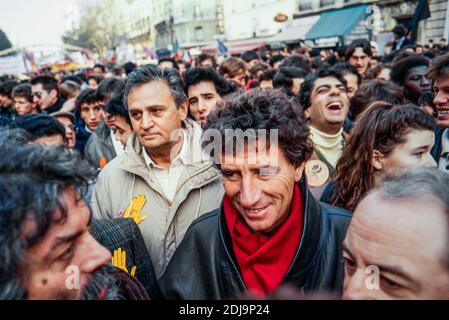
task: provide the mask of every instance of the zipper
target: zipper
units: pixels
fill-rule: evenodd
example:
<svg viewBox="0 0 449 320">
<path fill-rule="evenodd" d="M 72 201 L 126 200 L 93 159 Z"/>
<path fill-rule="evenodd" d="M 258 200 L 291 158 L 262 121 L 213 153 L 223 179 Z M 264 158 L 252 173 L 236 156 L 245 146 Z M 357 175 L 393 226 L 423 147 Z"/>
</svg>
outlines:
<svg viewBox="0 0 449 320">
<path fill-rule="evenodd" d="M 219 228 L 220 240 L 221 240 L 225 250 L 227 256 L 234 270 L 237 274 L 241 285 L 244 289 L 245 290 L 247 290 L 246 286 L 242 277 L 230 254 L 227 247 L 225 242 L 223 236 L 221 228 L 221 208 L 220 211 L 218 218 L 219 220 Z"/>
</svg>

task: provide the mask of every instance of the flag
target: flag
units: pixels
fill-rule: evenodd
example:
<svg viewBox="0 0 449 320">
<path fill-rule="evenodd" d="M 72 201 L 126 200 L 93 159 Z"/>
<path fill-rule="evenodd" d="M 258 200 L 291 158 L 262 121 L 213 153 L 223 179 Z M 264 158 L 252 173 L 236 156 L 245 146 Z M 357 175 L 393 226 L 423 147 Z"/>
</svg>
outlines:
<svg viewBox="0 0 449 320">
<path fill-rule="evenodd" d="M 427 19 L 432 16 L 431 15 L 428 0 L 419 0 L 416 10 L 412 19 L 409 26 L 409 32 L 416 29 L 419 21 Z"/>
<path fill-rule="evenodd" d="M 189 50 L 185 50 L 183 54 L 182 60 L 191 64 L 192 64 L 193 60 L 190 54 L 190 51 Z"/>
<path fill-rule="evenodd" d="M 227 54 L 229 52 L 228 48 L 224 45 L 224 43 L 217 39 L 218 44 L 218 48 L 220 52 L 220 54 L 225 55 L 223 54 Z"/>
</svg>

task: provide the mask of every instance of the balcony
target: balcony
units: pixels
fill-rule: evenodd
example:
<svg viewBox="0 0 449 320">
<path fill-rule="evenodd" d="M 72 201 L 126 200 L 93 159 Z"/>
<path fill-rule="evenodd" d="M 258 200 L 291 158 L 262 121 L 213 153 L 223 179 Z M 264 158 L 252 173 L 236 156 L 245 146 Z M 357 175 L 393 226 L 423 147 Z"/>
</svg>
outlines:
<svg viewBox="0 0 449 320">
<path fill-rule="evenodd" d="M 312 10 L 313 6 L 312 5 L 312 1 L 301 1 L 299 5 L 299 11 L 305 11 Z"/>
<path fill-rule="evenodd" d="M 333 0 L 320 0 L 320 7 L 325 7 L 335 5 L 335 2 L 337 1 Z"/>
</svg>

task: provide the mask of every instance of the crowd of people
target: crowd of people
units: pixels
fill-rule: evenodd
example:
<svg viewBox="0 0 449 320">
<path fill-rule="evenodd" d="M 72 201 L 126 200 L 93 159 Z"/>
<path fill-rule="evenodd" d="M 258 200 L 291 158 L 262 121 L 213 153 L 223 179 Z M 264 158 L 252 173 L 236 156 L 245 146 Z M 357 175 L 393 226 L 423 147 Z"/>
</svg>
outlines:
<svg viewBox="0 0 449 320">
<path fill-rule="evenodd" d="M 330 50 L 299 48 L 289 52 L 246 52 L 238 57 L 220 57 L 207 53 L 200 54 L 192 64 L 165 56 L 155 65 L 98 66 L 73 74 L 41 74 L 20 82 L 13 76 L 1 76 L 0 92 L 0 299 L 89 299 L 93 300 L 200 299 L 269 298 L 287 287 L 293 289 L 290 296 L 344 299 L 449 299 L 449 50 L 444 41 L 435 47 L 409 43 L 398 26 L 391 52 L 379 57 L 375 45 L 365 40 L 355 40 L 348 46 Z"/>
</svg>

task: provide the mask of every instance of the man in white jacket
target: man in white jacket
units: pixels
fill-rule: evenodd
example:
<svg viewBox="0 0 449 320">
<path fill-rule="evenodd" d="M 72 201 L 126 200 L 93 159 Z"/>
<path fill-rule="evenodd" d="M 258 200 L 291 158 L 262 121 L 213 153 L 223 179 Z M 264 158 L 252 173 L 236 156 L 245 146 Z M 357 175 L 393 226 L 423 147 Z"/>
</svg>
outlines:
<svg viewBox="0 0 449 320">
<path fill-rule="evenodd" d="M 203 156 L 201 149 L 201 128 L 194 120 L 187 119 L 188 101 L 177 73 L 172 69 L 162 69 L 152 66 L 147 66 L 135 70 L 129 77 L 124 94 L 124 103 L 128 108 L 134 133 L 130 137 L 124 154 L 115 159 L 101 172 L 94 190 L 92 205 L 94 216 L 101 218 L 116 218 L 121 216 L 133 218 L 139 225 L 152 260 L 157 277 L 161 276 L 174 252 L 182 240 L 190 224 L 198 217 L 219 207 L 223 192 L 220 174 L 209 158 Z"/>
</svg>

